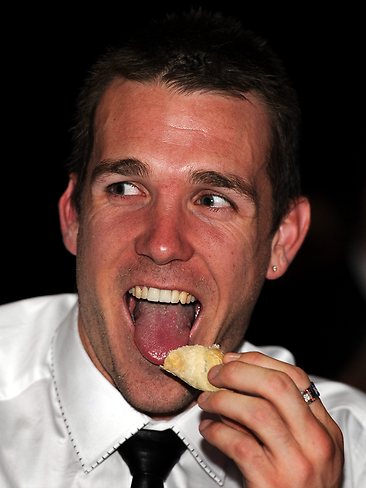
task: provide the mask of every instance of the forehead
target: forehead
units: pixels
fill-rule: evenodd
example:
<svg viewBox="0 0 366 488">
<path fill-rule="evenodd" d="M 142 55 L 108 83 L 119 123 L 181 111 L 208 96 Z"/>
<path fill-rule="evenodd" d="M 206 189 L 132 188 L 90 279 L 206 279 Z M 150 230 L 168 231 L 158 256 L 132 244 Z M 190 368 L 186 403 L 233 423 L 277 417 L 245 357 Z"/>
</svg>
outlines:
<svg viewBox="0 0 366 488">
<path fill-rule="evenodd" d="M 187 94 L 179 93 L 173 89 L 153 83 L 146 84 L 116 79 L 107 89 L 100 101 L 96 114 L 95 125 L 95 142 L 94 161 L 126 157 L 134 157 L 150 163 L 168 158 L 171 166 L 197 164 L 205 166 L 212 164 L 218 165 L 227 171 L 236 172 L 242 168 L 257 170 L 264 165 L 270 145 L 270 130 L 269 117 L 264 105 L 259 98 L 251 94 L 244 99 L 223 96 L 219 94 L 198 92 Z"/>
</svg>

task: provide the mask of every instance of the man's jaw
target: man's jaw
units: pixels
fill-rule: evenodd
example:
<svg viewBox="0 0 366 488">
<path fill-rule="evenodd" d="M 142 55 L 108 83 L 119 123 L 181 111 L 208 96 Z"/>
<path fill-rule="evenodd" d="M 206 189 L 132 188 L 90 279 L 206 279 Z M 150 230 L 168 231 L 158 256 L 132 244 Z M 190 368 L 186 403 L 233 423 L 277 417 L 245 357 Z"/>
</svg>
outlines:
<svg viewBox="0 0 366 488">
<path fill-rule="evenodd" d="M 190 343 L 192 332 L 196 324 L 201 311 L 201 304 L 190 291 L 180 290 L 161 289 L 153 287 L 134 285 L 126 295 L 127 303 L 134 329 L 134 340 L 136 345 L 143 357 L 153 363 L 158 365 L 162 364 L 170 350 Z"/>
</svg>

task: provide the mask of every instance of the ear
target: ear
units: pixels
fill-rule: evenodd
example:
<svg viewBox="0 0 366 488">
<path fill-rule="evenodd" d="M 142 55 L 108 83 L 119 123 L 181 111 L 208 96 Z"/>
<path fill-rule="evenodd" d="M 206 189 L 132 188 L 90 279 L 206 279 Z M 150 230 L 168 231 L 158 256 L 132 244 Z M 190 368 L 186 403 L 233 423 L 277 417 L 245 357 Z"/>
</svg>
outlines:
<svg viewBox="0 0 366 488">
<path fill-rule="evenodd" d="M 58 204 L 60 224 L 63 241 L 66 248 L 71 254 L 76 255 L 77 247 L 77 239 L 79 224 L 78 214 L 73 204 L 72 197 L 77 179 L 76 174 L 71 174 L 69 180 L 68 186 L 60 198 Z"/>
<path fill-rule="evenodd" d="M 309 228 L 310 222 L 310 204 L 307 198 L 302 197 L 293 202 L 291 209 L 284 218 L 281 223 L 272 240 L 272 246 L 271 257 L 266 277 L 269 279 L 276 279 L 284 274 L 300 248 L 305 238 Z"/>
</svg>

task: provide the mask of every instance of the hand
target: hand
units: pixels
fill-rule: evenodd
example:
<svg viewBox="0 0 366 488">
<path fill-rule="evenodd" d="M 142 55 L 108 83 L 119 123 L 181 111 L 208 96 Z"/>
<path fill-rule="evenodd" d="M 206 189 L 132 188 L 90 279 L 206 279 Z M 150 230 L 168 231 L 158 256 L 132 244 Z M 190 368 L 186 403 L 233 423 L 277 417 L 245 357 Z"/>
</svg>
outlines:
<svg viewBox="0 0 366 488">
<path fill-rule="evenodd" d="M 210 442 L 234 461 L 242 473 L 248 488 L 339 488 L 341 484 L 343 461 L 343 438 L 339 427 L 327 412 L 320 399 L 310 404 L 306 403 L 300 392 L 310 386 L 310 380 L 304 371 L 297 367 L 256 352 L 238 354 L 228 352 L 224 358 L 224 364 L 210 369 L 209 380 L 216 386 L 223 389 L 217 392 L 201 394 L 197 402 L 204 411 L 217 414 L 221 420 L 203 420 L 200 425 L 201 434 Z"/>
</svg>

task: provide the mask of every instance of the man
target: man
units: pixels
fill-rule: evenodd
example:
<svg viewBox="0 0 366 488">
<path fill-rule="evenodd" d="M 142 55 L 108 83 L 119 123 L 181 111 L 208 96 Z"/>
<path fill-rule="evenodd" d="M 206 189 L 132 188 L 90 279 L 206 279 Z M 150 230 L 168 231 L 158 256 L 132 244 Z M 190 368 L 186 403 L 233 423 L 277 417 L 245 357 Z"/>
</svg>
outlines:
<svg viewBox="0 0 366 488">
<path fill-rule="evenodd" d="M 309 202 L 301 194 L 296 160 L 298 115 L 297 100 L 279 60 L 262 40 L 242 31 L 237 22 L 197 11 L 144 26 L 124 46 L 107 53 L 95 64 L 80 97 L 74 135 L 75 146 L 69 166 L 70 180 L 59 204 L 61 228 L 65 247 L 76 256 L 78 298 L 72 295 L 41 297 L 1 307 L 1 341 L 7 361 L 1 382 L 1 487 L 105 487 L 130 486 L 131 474 L 117 449 L 140 428 L 173 429 L 188 447 L 166 480 L 166 487 L 361 487 L 365 481 L 364 450 L 366 446 L 366 399 L 362 392 L 316 378 L 321 400 L 307 373 L 294 366 L 290 352 L 278 347 L 258 349 L 243 340 L 264 281 L 284 274 L 305 238 L 310 222 Z M 226 354 L 223 365 L 211 369 L 209 379 L 220 391 L 199 394 L 159 368 L 169 350 L 188 344 L 210 345 L 217 343 Z"/>
</svg>

